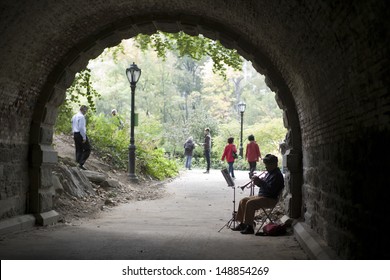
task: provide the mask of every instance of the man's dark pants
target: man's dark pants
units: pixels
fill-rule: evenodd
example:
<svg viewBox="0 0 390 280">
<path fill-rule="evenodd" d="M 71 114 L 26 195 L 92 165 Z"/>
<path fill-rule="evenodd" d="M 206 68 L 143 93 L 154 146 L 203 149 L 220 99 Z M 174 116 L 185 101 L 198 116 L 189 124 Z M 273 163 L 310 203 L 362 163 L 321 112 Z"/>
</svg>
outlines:
<svg viewBox="0 0 390 280">
<path fill-rule="evenodd" d="M 209 171 L 210 169 L 210 151 L 211 150 L 208 149 L 204 150 L 204 154 L 206 159 L 207 166 L 206 170 Z"/>
<path fill-rule="evenodd" d="M 255 170 L 256 172 L 256 168 L 257 162 L 256 161 L 254 162 L 249 162 L 250 170 L 249 175 L 250 180 L 254 174 Z"/>
<path fill-rule="evenodd" d="M 86 141 L 87 142 L 83 143 L 83 139 L 80 133 L 78 132 L 76 133 L 74 133 L 74 137 L 76 152 L 76 162 L 79 163 L 81 166 L 85 163 L 89 156 L 91 151 L 89 141 L 87 136 Z"/>
</svg>

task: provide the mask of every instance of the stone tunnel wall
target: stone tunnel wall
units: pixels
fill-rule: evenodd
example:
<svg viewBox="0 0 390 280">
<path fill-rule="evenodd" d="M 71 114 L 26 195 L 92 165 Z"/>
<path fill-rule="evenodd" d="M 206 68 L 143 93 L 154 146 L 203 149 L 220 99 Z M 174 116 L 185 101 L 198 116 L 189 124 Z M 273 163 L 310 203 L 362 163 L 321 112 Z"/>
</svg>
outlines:
<svg viewBox="0 0 390 280">
<path fill-rule="evenodd" d="M 81 70 L 106 47 L 112 46 L 141 32 L 151 33 L 158 29 L 170 32 L 183 30 L 192 35 L 201 33 L 213 39 L 219 39 L 228 47 L 237 48 L 242 56 L 250 60 L 259 72 L 266 75 L 269 86 L 277 93 L 277 98 L 285 112 L 285 122 L 292 132 L 289 166 L 289 192 L 293 198 L 291 202 L 295 218 L 301 218 L 309 225 L 343 258 L 380 258 L 389 256 L 383 245 L 385 238 L 376 224 L 388 220 L 386 206 L 388 194 L 387 164 L 377 158 L 386 159 L 389 153 L 389 121 L 390 103 L 388 91 L 388 37 L 389 16 L 385 1 L 355 1 L 351 3 L 332 1 L 177 1 L 173 0 L 161 1 L 152 0 L 138 1 L 111 0 L 99 1 L 64 0 L 56 1 L 3 1 L 0 5 L 0 125 L 0 220 L 17 215 L 48 211 L 51 207 L 46 190 L 51 187 L 45 176 L 56 159 L 55 151 L 51 150 L 52 128 L 66 89 L 71 83 L 76 72 Z M 299 204 L 293 201 L 299 195 Z"/>
</svg>

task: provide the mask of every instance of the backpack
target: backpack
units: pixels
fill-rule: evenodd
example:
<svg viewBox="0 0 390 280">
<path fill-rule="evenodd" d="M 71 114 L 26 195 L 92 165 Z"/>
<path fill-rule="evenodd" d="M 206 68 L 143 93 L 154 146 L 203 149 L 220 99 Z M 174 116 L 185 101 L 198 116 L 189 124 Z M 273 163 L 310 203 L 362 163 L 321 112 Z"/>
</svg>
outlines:
<svg viewBox="0 0 390 280">
<path fill-rule="evenodd" d="M 187 152 L 191 152 L 193 144 L 189 142 L 186 142 L 184 146 L 185 151 Z"/>
<path fill-rule="evenodd" d="M 285 234 L 286 232 L 286 225 L 284 224 L 279 224 L 273 223 L 271 222 L 263 227 L 263 231 L 264 235 L 272 236 L 276 236 Z"/>
</svg>

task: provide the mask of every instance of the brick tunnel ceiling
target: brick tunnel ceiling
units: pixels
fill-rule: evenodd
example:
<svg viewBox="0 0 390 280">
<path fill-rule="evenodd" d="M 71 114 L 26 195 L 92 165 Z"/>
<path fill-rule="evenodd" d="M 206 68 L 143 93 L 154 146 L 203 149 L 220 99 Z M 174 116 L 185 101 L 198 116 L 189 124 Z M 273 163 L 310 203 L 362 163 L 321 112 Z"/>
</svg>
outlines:
<svg viewBox="0 0 390 280">
<path fill-rule="evenodd" d="M 7 63 L 8 59 L 3 59 L 8 73 L 3 75 L 12 79 L 23 73 L 28 73 L 17 96 L 8 96 L 8 112 L 16 107 L 20 116 L 26 121 L 31 117 L 32 107 L 36 99 L 43 104 L 51 100 L 53 86 L 60 91 L 70 86 L 75 73 L 85 68 L 89 60 L 99 55 L 105 48 L 119 44 L 121 39 L 130 38 L 140 33 L 151 34 L 159 30 L 170 32 L 177 32 L 182 30 L 191 35 L 202 34 L 209 38 L 220 40 L 226 47 L 237 49 L 241 55 L 252 62 L 255 69 L 266 76 L 270 88 L 278 93 L 284 106 L 296 111 L 301 123 L 313 125 L 323 118 L 328 122 L 328 108 L 318 104 L 318 95 L 327 96 L 331 91 L 323 87 L 331 80 L 336 80 L 340 84 L 346 83 L 345 77 L 339 75 L 340 62 L 350 59 L 352 63 L 358 63 L 354 53 L 348 58 L 349 50 L 340 48 L 341 43 L 346 46 L 353 44 L 349 29 L 344 30 L 340 29 L 335 33 L 334 26 L 324 24 L 336 18 L 351 16 L 351 12 L 341 5 L 339 10 L 326 6 L 319 8 L 309 3 L 300 7 L 288 1 L 276 7 L 268 3 L 263 6 L 262 1 L 254 2 L 227 3 L 223 1 L 188 1 L 184 4 L 179 1 L 169 1 L 164 4 L 149 5 L 157 1 L 146 1 L 135 6 L 129 1 L 107 1 L 87 7 L 79 5 L 80 1 L 66 1 L 43 7 L 38 4 L 21 6 L 17 6 L 5 15 L 5 20 L 21 21 L 19 28 L 22 32 L 6 32 L 3 39 L 8 42 L 3 53 L 7 53 L 7 57 L 16 57 L 17 61 Z M 318 140 L 324 135 L 310 135 L 302 130 L 303 139 Z M 38 108 L 40 121 L 45 119 L 50 123 L 55 121 L 46 117 L 42 109 Z M 345 98 L 335 96 L 341 100 L 333 103 L 341 108 L 345 102 Z M 332 57 L 324 57 L 324 48 Z M 330 138 L 338 136 L 331 132 L 326 136 Z M 25 41 L 29 42 L 28 52 L 25 51 Z M 23 131 L 24 139 L 27 140 L 28 131 Z M 55 105 L 63 100 L 54 100 Z M 162 8 L 169 3 L 169 9 Z M 55 119 L 55 112 L 50 117 Z"/>
</svg>

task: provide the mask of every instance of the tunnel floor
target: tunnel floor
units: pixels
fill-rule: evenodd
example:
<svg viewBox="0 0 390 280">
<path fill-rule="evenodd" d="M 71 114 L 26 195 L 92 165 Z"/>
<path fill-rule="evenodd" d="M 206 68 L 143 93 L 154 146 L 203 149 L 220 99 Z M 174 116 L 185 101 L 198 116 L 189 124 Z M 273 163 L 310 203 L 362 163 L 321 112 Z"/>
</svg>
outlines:
<svg viewBox="0 0 390 280">
<path fill-rule="evenodd" d="M 82 260 L 86 259 L 97 260 L 101 259 L 114 260 L 135 260 L 139 259 L 150 260 L 169 260 L 174 259 L 191 260 L 243 260 L 247 259 L 256 260 L 304 260 L 309 258 L 300 246 L 292 233 L 282 236 L 273 237 L 265 236 L 243 235 L 223 226 L 231 219 L 233 207 L 234 190 L 228 187 L 220 171 L 216 170 L 211 170 L 210 174 L 203 174 L 203 170 L 197 169 L 183 172 L 179 177 L 166 185 L 166 195 L 160 199 L 139 201 L 121 205 L 103 213 L 98 219 L 84 220 L 72 225 L 60 224 L 54 226 L 37 228 L 24 232 L 3 236 L 0 241 L 0 256 L 2 260 L 13 259 L 57 259 Z M 236 186 L 243 185 L 249 181 L 247 172 L 241 171 L 236 171 Z M 236 189 L 236 210 L 240 198 L 249 195 L 249 189 Z"/>
</svg>

